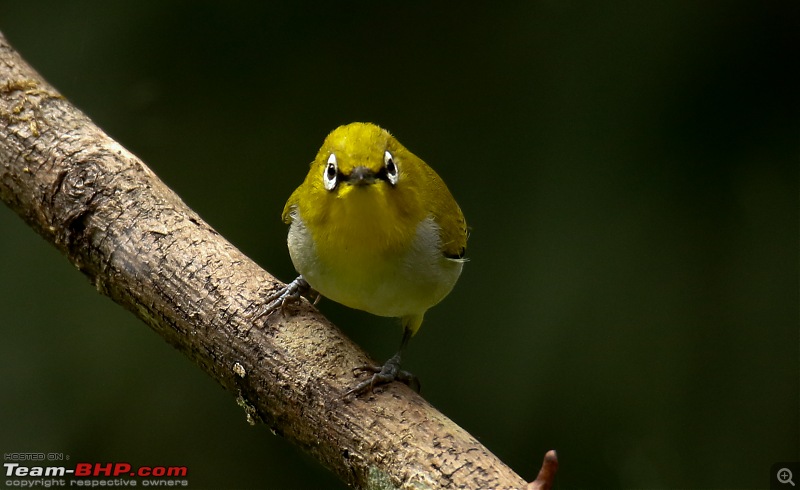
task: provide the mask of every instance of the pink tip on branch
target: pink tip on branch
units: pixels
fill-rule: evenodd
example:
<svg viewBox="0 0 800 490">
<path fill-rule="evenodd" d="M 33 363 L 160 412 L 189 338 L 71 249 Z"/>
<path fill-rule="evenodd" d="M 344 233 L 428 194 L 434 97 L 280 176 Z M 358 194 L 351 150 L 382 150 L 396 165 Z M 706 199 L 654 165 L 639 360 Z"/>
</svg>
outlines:
<svg viewBox="0 0 800 490">
<path fill-rule="evenodd" d="M 527 490 L 549 490 L 552 488 L 554 480 L 558 467 L 558 458 L 555 450 L 551 450 L 546 453 L 540 470 L 535 480 L 527 485 Z"/>
</svg>

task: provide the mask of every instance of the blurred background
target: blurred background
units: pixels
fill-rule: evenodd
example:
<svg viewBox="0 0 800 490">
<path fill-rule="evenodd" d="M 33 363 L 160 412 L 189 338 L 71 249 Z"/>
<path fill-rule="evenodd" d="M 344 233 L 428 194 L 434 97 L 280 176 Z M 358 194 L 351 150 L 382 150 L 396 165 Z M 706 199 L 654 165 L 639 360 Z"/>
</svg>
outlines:
<svg viewBox="0 0 800 490">
<path fill-rule="evenodd" d="M 409 3 L 131 1 L 115 2 L 0 2 L 0 31 L 41 74 L 108 133 L 141 158 L 199 214 L 241 250 L 284 281 L 294 277 L 280 216 L 285 200 L 299 183 L 327 133 L 340 124 L 364 120 L 381 124 L 440 173 L 459 202 L 471 227 L 467 266 L 453 293 L 428 314 L 423 328 L 410 345 L 405 366 L 421 377 L 424 396 L 529 481 L 535 477 L 546 449 L 558 449 L 561 464 L 556 487 L 723 488 L 767 487 L 772 462 L 800 459 L 800 340 L 798 332 L 798 181 L 800 19 L 797 2 L 559 2 L 551 0 L 475 6 Z M 84 277 L 5 206 L 0 206 L 0 451 L 64 452 L 75 461 L 123 461 L 147 465 L 187 465 L 191 488 L 345 488 L 326 469 L 263 427 L 250 427 L 233 397 L 121 307 L 98 294 Z M 318 307 L 379 361 L 394 353 L 401 333 L 395 322 L 322 301 Z"/>
</svg>

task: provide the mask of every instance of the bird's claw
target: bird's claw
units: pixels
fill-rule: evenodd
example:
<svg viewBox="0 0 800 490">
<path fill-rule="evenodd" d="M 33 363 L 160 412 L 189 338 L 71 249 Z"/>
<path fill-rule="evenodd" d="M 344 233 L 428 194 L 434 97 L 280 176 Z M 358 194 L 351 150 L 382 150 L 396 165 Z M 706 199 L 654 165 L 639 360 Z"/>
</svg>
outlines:
<svg viewBox="0 0 800 490">
<path fill-rule="evenodd" d="M 313 297 L 313 304 L 315 304 L 320 300 L 320 295 L 310 287 L 307 281 L 301 275 L 291 282 L 281 287 L 266 299 L 267 304 L 261 313 L 257 316 L 257 320 L 263 318 L 266 320 L 276 312 L 280 310 L 284 318 L 288 308 L 297 304 L 303 296 L 309 297 Z"/>
<path fill-rule="evenodd" d="M 373 373 L 370 378 L 360 383 L 345 393 L 345 397 L 352 395 L 358 396 L 365 393 L 373 391 L 375 387 L 395 381 L 402 382 L 418 392 L 420 388 L 419 380 L 412 373 L 400 369 L 400 357 L 399 353 L 388 360 L 383 366 L 370 365 L 360 366 L 353 369 L 353 374 L 355 375 L 360 372 L 364 372 Z"/>
</svg>

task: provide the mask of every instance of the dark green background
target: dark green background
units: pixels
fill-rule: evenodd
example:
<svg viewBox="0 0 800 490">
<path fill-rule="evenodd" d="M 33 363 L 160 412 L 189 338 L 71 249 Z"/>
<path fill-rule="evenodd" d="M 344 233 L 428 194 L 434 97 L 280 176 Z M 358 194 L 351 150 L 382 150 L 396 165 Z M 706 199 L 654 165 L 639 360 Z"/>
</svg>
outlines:
<svg viewBox="0 0 800 490">
<path fill-rule="evenodd" d="M 561 463 L 557 487 L 766 487 L 772 462 L 800 459 L 798 329 L 798 151 L 800 29 L 797 2 L 566 2 L 551 0 L 479 7 L 398 2 L 261 4 L 228 2 L 0 2 L 0 29 L 31 64 L 107 132 L 140 157 L 215 228 L 264 267 L 286 280 L 294 277 L 279 213 L 328 131 L 347 121 L 375 121 L 439 171 L 460 203 L 472 229 L 465 272 L 452 294 L 430 313 L 408 352 L 406 365 L 422 378 L 425 396 L 527 479 L 534 479 L 545 450 L 558 449 Z M 84 277 L 4 206 L 0 209 L 0 451 L 61 451 L 77 460 L 189 466 L 191 488 L 338 488 L 342 485 L 310 458 L 262 427 L 249 427 L 233 398 L 122 308 L 96 293 Z M 394 323 L 323 301 L 318 307 L 379 360 L 392 354 L 401 333 Z"/>
</svg>

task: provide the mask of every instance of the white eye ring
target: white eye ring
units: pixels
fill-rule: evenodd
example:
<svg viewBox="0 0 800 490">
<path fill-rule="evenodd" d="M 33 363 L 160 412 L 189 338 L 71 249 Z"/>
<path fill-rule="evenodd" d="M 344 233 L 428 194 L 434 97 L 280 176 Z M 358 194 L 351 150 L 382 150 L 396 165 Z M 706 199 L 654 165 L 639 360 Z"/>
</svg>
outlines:
<svg viewBox="0 0 800 490">
<path fill-rule="evenodd" d="M 337 160 L 335 154 L 331 153 L 324 168 L 323 173 L 323 180 L 324 188 L 329 191 L 333 190 L 336 186 L 338 182 L 338 165 Z"/>
<path fill-rule="evenodd" d="M 396 185 L 398 180 L 398 170 L 397 166 L 394 161 L 392 154 L 387 150 L 386 150 L 384 154 L 384 164 L 386 172 L 387 177 L 389 181 L 392 186 Z"/>
</svg>

